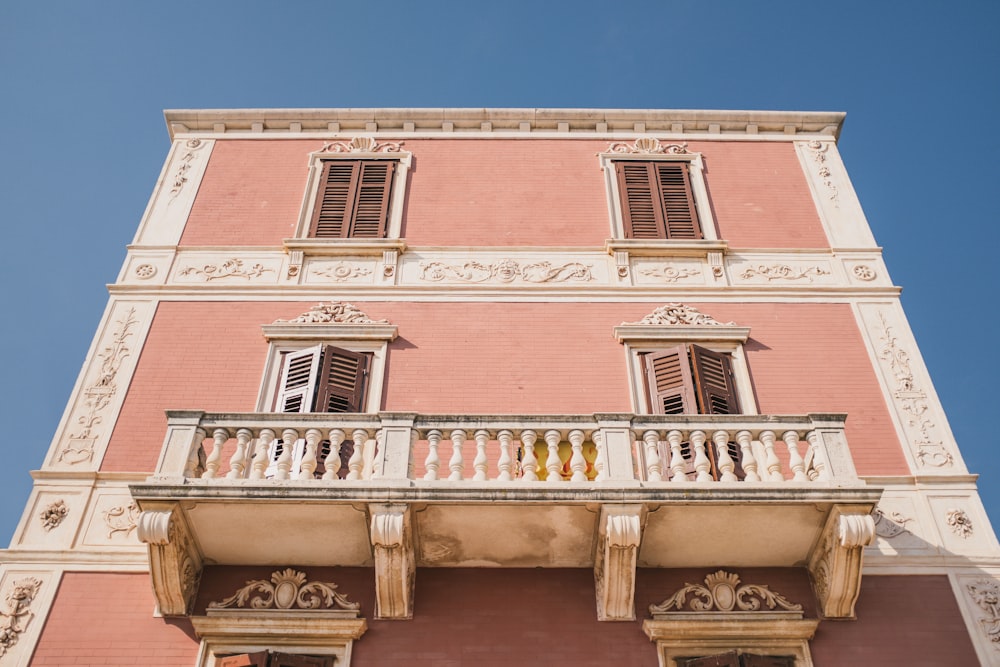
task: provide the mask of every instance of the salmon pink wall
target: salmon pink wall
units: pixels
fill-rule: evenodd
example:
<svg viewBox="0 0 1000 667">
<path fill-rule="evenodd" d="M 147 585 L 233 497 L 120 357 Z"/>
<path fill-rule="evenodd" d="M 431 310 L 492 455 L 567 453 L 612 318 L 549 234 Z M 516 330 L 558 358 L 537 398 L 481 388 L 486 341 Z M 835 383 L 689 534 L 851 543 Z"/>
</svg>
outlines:
<svg viewBox="0 0 1000 667">
<path fill-rule="evenodd" d="M 403 144 L 413 154 L 401 232 L 411 246 L 566 246 L 599 247 L 611 236 L 605 181 L 596 154 L 607 150 L 609 141 L 524 139 L 413 139 Z M 182 246 L 217 245 L 276 246 L 294 234 L 308 175 L 309 153 L 322 148 L 320 140 L 222 140 L 217 140 L 180 242 Z M 792 142 L 691 142 L 688 150 L 704 153 L 707 185 L 719 233 L 734 248 L 816 248 L 829 247 Z"/>
<path fill-rule="evenodd" d="M 92 665 L 140 665 L 154 667 L 194 667 L 197 658 L 199 643 L 187 619 L 154 618 L 155 603 L 152 594 L 149 573 L 132 574 L 84 572 L 67 572 L 63 576 L 52 607 L 42 631 L 30 664 L 36 667 Z"/>
</svg>

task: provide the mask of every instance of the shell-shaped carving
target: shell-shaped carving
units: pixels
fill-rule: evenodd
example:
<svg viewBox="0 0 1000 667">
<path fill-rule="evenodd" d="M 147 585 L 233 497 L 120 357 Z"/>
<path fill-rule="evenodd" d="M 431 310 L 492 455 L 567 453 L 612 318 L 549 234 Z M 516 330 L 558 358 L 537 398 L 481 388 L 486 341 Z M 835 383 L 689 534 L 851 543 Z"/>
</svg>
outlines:
<svg viewBox="0 0 1000 667">
<path fill-rule="evenodd" d="M 374 138 L 370 137 L 353 137 L 349 143 L 352 150 L 360 152 L 374 152 L 376 147 L 376 142 Z"/>
<path fill-rule="evenodd" d="M 643 137 L 636 140 L 635 147 L 638 151 L 645 152 L 659 152 L 660 147 L 660 143 L 658 139 L 649 137 Z"/>
</svg>

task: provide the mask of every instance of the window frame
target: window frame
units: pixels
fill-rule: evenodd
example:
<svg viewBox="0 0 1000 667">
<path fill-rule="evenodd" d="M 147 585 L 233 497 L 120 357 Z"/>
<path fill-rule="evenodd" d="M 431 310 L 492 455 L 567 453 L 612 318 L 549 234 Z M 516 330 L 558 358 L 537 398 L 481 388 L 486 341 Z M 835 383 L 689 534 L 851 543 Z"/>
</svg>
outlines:
<svg viewBox="0 0 1000 667">
<path fill-rule="evenodd" d="M 679 658 L 706 657 L 733 651 L 763 655 L 794 657 L 794 667 L 813 667 L 809 644 L 819 624 L 819 619 L 806 619 L 798 615 L 781 612 L 734 612 L 730 613 L 671 614 L 674 618 L 654 618 L 643 621 L 643 632 L 655 643 L 660 667 L 680 667 Z"/>
</svg>

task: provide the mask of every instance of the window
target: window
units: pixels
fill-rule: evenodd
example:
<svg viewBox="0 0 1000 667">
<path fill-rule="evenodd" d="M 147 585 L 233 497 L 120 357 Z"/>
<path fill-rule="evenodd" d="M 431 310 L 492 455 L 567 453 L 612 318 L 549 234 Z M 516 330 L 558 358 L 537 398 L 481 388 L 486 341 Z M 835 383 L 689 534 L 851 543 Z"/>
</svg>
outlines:
<svg viewBox="0 0 1000 667">
<path fill-rule="evenodd" d="M 276 402 L 276 411 L 288 413 L 304 413 L 313 412 L 340 413 L 363 412 L 366 382 L 372 354 L 323 344 L 284 354 Z"/>
<path fill-rule="evenodd" d="M 748 653 L 739 653 L 735 650 L 726 653 L 710 656 L 691 658 L 676 658 L 677 667 L 795 667 L 795 656 L 767 656 Z"/>
<path fill-rule="evenodd" d="M 267 651 L 255 652 L 222 657 L 218 657 L 215 662 L 216 667 L 332 667 L 334 659 L 332 656 L 315 656 L 299 655 Z"/>
<path fill-rule="evenodd" d="M 714 351 L 698 345 L 688 344 L 642 354 L 646 385 L 646 393 L 650 411 L 655 414 L 740 414 L 733 372 L 732 355 Z"/>
<path fill-rule="evenodd" d="M 624 236 L 631 239 L 661 239 L 694 240 L 703 238 L 692 190 L 688 163 L 675 161 L 614 161 L 620 199 Z"/>
<path fill-rule="evenodd" d="M 388 219 L 396 161 L 388 160 L 324 160 L 322 164 L 322 170 L 307 236 L 314 238 L 351 238 L 380 239 L 386 236 Z"/>
</svg>

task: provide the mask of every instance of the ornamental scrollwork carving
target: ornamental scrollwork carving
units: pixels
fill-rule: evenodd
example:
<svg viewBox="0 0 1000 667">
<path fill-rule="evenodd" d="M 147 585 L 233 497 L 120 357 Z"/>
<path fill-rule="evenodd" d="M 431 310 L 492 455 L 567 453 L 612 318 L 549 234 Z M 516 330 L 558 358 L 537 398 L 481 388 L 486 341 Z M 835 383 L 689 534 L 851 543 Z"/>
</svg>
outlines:
<svg viewBox="0 0 1000 667">
<path fill-rule="evenodd" d="M 710 326 L 735 326 L 734 322 L 723 323 L 708 315 L 700 313 L 697 309 L 680 303 L 668 303 L 651 312 L 638 322 L 622 323 L 623 325 L 636 324 L 663 325 L 687 325 Z"/>
<path fill-rule="evenodd" d="M 778 280 L 799 280 L 804 279 L 808 282 L 812 282 L 812 276 L 819 276 L 830 275 L 830 272 L 818 266 L 813 266 L 802 268 L 796 268 L 785 264 L 761 265 L 746 268 L 740 275 L 742 279 L 747 280 L 758 276 L 765 278 L 769 281 Z"/>
<path fill-rule="evenodd" d="M 831 144 L 815 140 L 807 142 L 806 146 L 810 153 L 817 167 L 817 173 L 827 190 L 830 200 L 836 208 L 839 208 L 839 189 L 833 181 L 832 173 L 827 162 L 828 157 L 827 153 Z"/>
<path fill-rule="evenodd" d="M 1000 588 L 995 581 L 987 579 L 980 579 L 966 585 L 966 590 L 975 603 L 983 610 L 987 612 L 987 616 L 978 619 L 989 640 L 995 644 L 995 648 L 1000 649 Z"/>
<path fill-rule="evenodd" d="M 624 142 L 611 143 L 607 151 L 611 153 L 630 154 L 653 154 L 686 155 L 690 154 L 687 148 L 687 143 L 677 144 L 670 144 L 664 145 L 657 138 L 644 137 L 638 139 L 631 144 Z"/>
<path fill-rule="evenodd" d="M 914 519 L 906 517 L 896 510 L 886 515 L 881 509 L 877 508 L 872 511 L 875 528 L 875 534 L 880 537 L 887 539 L 891 539 L 905 532 L 909 532 L 905 525 Z"/>
<path fill-rule="evenodd" d="M 245 586 L 225 600 L 210 603 L 209 608 L 219 609 L 224 608 L 263 610 L 262 609 L 288 610 L 293 609 L 313 610 L 320 609 L 335 609 L 357 612 L 360 608 L 360 604 L 349 601 L 345 595 L 337 592 L 337 585 L 329 582 L 308 582 L 306 573 L 290 568 L 273 572 L 269 580 L 255 580 L 247 581 Z"/>
<path fill-rule="evenodd" d="M 69 508 L 64 501 L 60 499 L 47 505 L 40 514 L 40 517 L 44 530 L 48 532 L 57 527 L 69 513 Z"/>
<path fill-rule="evenodd" d="M 314 268 L 312 272 L 315 275 L 327 278 L 337 282 L 344 282 L 356 278 L 369 276 L 372 272 L 369 268 L 344 262 L 339 262 L 331 266 L 325 266 L 321 268 Z"/>
<path fill-rule="evenodd" d="M 284 323 L 305 324 L 322 323 L 351 324 L 387 324 L 388 320 L 372 320 L 369 316 L 352 304 L 345 302 L 331 302 L 329 303 L 321 303 L 313 307 L 308 311 L 291 320 L 276 320 L 275 324 Z"/>
<path fill-rule="evenodd" d="M 393 153 L 400 152 L 404 142 L 389 142 L 379 143 L 374 138 L 368 137 L 356 137 L 346 142 L 331 142 L 327 143 L 322 147 L 321 152 L 345 153 L 374 153 L 378 152 L 389 153 Z"/>
<path fill-rule="evenodd" d="M 974 530 L 972 520 L 965 511 L 958 509 L 950 509 L 946 515 L 946 521 L 953 533 L 964 539 L 970 538 L 973 534 Z"/>
<path fill-rule="evenodd" d="M 676 282 L 680 279 L 701 275 L 701 270 L 682 267 L 664 266 L 665 267 L 644 269 L 640 271 L 641 274 L 657 279 L 667 283 L 672 283 Z"/>
<path fill-rule="evenodd" d="M 104 522 L 108 528 L 107 536 L 109 539 L 113 536 L 119 533 L 124 533 L 127 538 L 136 528 L 140 511 L 134 500 L 126 504 L 118 505 L 105 510 L 102 514 Z"/>
<path fill-rule="evenodd" d="M 802 611 L 802 606 L 791 602 L 781 595 L 770 590 L 767 585 L 753 584 L 740 585 L 740 576 L 734 573 L 720 570 L 705 577 L 704 585 L 688 583 L 659 605 L 650 605 L 649 612 L 655 616 L 669 613 L 690 611 L 701 612 L 715 611 L 720 612 L 731 612 L 735 610 L 746 612 L 758 611 L 765 607 L 770 610 Z"/>
<path fill-rule="evenodd" d="M 16 645 L 20 637 L 26 630 L 29 623 L 34 615 L 30 608 L 31 603 L 37 594 L 42 582 L 37 579 L 28 577 L 15 582 L 12 589 L 5 597 L 5 608 L 0 611 L 0 656 L 5 655 L 9 649 Z"/>
<path fill-rule="evenodd" d="M 218 265 L 211 264 L 200 267 L 187 267 L 181 270 L 178 275 L 182 276 L 197 275 L 203 277 L 206 282 L 226 278 L 242 278 L 248 280 L 260 278 L 267 272 L 275 273 L 274 269 L 266 267 L 260 263 L 256 263 L 248 267 L 244 266 L 243 260 L 239 258 L 230 258 Z"/>
<path fill-rule="evenodd" d="M 190 139 L 184 142 L 184 151 L 179 160 L 179 164 L 173 174 L 169 195 L 172 200 L 178 196 L 188 181 L 188 173 L 192 168 L 195 161 L 198 155 L 197 152 L 205 145 L 203 141 L 199 139 Z"/>
<path fill-rule="evenodd" d="M 451 265 L 436 261 L 421 263 L 421 281 L 439 282 L 448 280 L 471 283 L 482 283 L 492 280 L 496 280 L 502 283 L 511 283 L 518 279 L 530 283 L 585 282 L 593 280 L 590 266 L 575 261 L 558 266 L 546 261 L 522 265 L 513 259 L 502 259 L 487 265 L 471 260 L 459 265 Z"/>
<path fill-rule="evenodd" d="M 915 435 L 914 440 L 917 461 L 920 466 L 949 467 L 954 466 L 954 458 L 941 439 L 931 436 L 936 424 L 929 416 L 930 408 L 926 393 L 919 387 L 911 367 L 909 354 L 899 343 L 886 319 L 884 314 L 880 312 L 878 316 L 880 325 L 878 356 L 887 366 L 895 384 L 892 394 L 900 410 L 904 413 L 906 426 Z"/>
</svg>

